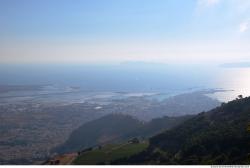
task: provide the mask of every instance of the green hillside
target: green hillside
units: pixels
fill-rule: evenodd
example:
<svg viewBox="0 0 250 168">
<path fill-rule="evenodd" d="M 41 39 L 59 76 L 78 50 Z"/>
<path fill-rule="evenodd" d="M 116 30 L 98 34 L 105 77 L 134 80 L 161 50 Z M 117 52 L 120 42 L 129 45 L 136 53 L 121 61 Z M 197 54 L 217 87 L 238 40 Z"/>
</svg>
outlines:
<svg viewBox="0 0 250 168">
<path fill-rule="evenodd" d="M 82 125 L 82 126 L 77 129 L 72 133 L 67 141 L 62 145 L 53 150 L 59 153 L 66 153 L 78 151 L 83 150 L 83 149 L 97 145 L 101 145 L 109 143 L 117 143 L 126 141 L 131 138 L 135 137 L 139 137 L 144 138 L 155 135 L 160 132 L 174 127 L 188 119 L 192 116 L 174 117 L 165 117 L 153 120 L 149 122 L 142 122 L 130 116 L 121 114 L 111 114 L 101 118 Z"/>
<path fill-rule="evenodd" d="M 143 143 L 134 144 L 130 143 L 120 144 L 107 145 L 101 148 L 102 149 L 97 149 L 90 151 L 84 153 L 79 156 L 78 157 L 74 162 L 73 164 L 80 165 L 91 165 L 106 164 L 110 164 L 110 162 L 115 160 L 117 159 L 130 157 L 130 156 L 143 151 L 144 150 L 148 147 L 148 142 L 141 142 Z"/>
<path fill-rule="evenodd" d="M 180 164 L 184 165 L 189 164 L 193 165 L 200 164 L 250 164 L 250 132 L 248 131 L 250 119 L 250 98 L 246 98 L 242 99 L 238 99 L 222 105 L 222 106 L 208 112 L 203 112 L 172 129 L 151 138 L 150 141 L 150 145 L 147 150 L 131 157 L 128 159 L 120 159 L 111 163 L 114 164 Z"/>
</svg>

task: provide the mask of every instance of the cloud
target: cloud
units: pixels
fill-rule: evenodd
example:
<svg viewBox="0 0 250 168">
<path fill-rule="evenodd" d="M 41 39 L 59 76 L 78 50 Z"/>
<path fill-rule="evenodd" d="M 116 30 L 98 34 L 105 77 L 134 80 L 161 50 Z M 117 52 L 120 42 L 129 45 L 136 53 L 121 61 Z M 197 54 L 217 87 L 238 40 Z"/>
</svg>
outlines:
<svg viewBox="0 0 250 168">
<path fill-rule="evenodd" d="M 249 24 L 250 21 L 248 20 L 249 21 L 245 21 L 240 24 L 239 29 L 240 32 L 243 33 L 245 32 L 249 29 L 250 23 Z"/>
<path fill-rule="evenodd" d="M 210 7 L 216 5 L 221 1 L 219 0 L 198 0 L 198 5 L 201 6 L 206 7 Z"/>
<path fill-rule="evenodd" d="M 218 5 L 222 0 L 197 0 L 195 12 L 199 15 L 205 12 Z"/>
<path fill-rule="evenodd" d="M 250 0 L 230 0 L 231 5 L 235 8 L 236 8 L 237 12 L 243 14 L 241 13 L 245 13 L 247 12 L 248 14 L 250 7 Z"/>
</svg>

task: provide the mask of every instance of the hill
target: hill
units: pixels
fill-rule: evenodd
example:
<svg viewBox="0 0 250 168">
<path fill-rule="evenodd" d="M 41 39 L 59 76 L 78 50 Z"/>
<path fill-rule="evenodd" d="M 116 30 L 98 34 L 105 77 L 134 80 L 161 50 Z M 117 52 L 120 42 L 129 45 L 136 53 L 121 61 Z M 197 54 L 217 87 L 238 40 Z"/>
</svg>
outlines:
<svg viewBox="0 0 250 168">
<path fill-rule="evenodd" d="M 114 160 L 122 158 L 126 158 L 130 156 L 140 152 L 144 150 L 148 147 L 148 142 L 144 141 L 146 142 L 136 143 L 130 143 L 114 144 L 106 145 L 100 148 L 95 149 L 90 151 L 85 152 L 77 157 L 74 161 L 73 164 L 78 165 L 92 165 L 105 164 L 109 164 Z"/>
<path fill-rule="evenodd" d="M 150 144 L 146 151 L 142 152 L 127 159 L 121 159 L 115 161 L 111 164 L 180 164 L 185 165 L 189 164 L 193 165 L 200 164 L 250 164 L 250 134 L 249 130 L 250 114 L 250 97 L 247 98 L 234 100 L 215 109 L 208 112 L 203 112 L 179 125 L 179 126 L 150 138 Z"/>
<path fill-rule="evenodd" d="M 138 137 L 145 138 L 156 134 L 160 132 L 178 125 L 191 117 L 192 116 L 174 117 L 165 117 L 157 119 L 152 120 L 149 122 L 142 122 L 128 115 L 118 114 L 112 114 L 105 116 L 96 120 L 84 124 L 74 131 L 73 132 L 65 143 L 57 147 L 54 151 L 58 153 L 65 153 L 78 151 L 83 149 L 97 145 L 101 145 L 111 143 L 115 143 L 125 141 L 134 137 Z"/>
</svg>

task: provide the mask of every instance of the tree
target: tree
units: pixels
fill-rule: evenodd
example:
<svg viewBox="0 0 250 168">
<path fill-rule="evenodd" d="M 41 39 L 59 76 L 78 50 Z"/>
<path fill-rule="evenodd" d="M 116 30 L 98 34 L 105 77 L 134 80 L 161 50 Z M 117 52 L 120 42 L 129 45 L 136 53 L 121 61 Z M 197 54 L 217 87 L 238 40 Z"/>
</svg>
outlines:
<svg viewBox="0 0 250 168">
<path fill-rule="evenodd" d="M 243 99 L 243 95 L 238 95 L 239 100 L 240 99 Z"/>
</svg>

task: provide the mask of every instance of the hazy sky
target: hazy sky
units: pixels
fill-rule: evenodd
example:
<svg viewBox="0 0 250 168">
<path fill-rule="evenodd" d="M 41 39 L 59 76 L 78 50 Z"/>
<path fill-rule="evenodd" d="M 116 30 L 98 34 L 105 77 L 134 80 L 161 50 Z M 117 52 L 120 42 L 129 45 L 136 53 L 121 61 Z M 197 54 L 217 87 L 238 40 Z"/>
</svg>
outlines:
<svg viewBox="0 0 250 168">
<path fill-rule="evenodd" d="M 250 0 L 0 0 L 0 63 L 108 63 L 128 61 L 143 61 L 173 63 L 195 63 L 214 62 L 219 63 L 241 61 L 250 61 Z"/>
</svg>

